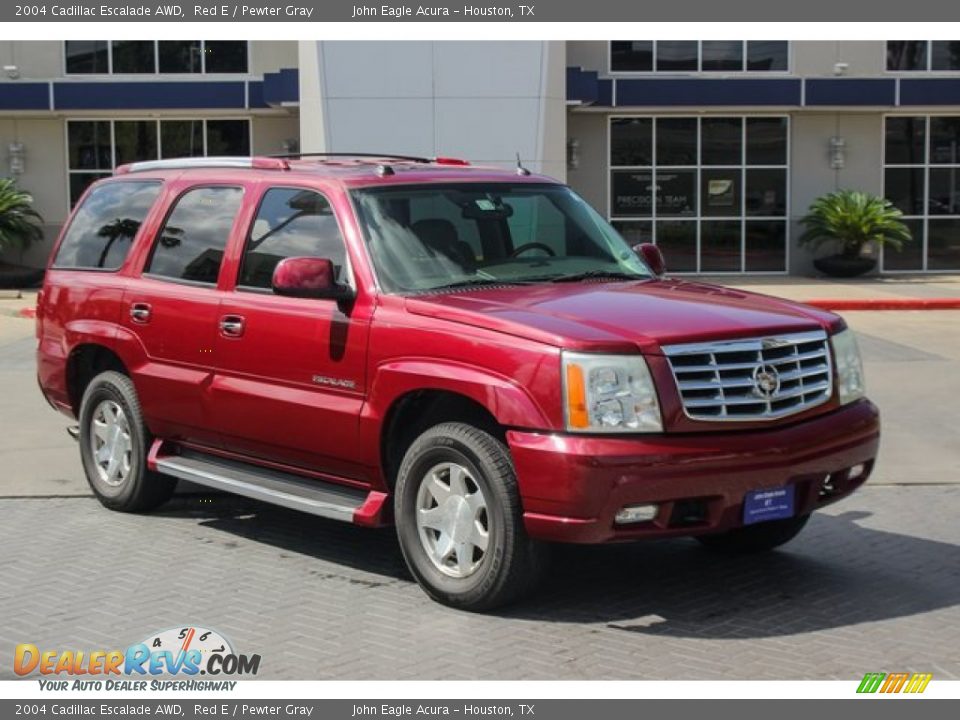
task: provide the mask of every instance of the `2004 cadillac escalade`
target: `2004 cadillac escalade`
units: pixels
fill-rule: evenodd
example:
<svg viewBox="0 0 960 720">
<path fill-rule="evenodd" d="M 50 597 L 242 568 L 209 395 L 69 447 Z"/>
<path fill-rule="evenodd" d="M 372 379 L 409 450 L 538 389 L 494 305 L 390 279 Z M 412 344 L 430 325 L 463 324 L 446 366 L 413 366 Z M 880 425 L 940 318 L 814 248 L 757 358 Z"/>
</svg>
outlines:
<svg viewBox="0 0 960 720">
<path fill-rule="evenodd" d="M 510 602 L 536 583 L 549 542 L 597 543 L 688 535 L 727 551 L 756 551 L 780 546 L 800 532 L 812 512 L 851 493 L 871 474 L 879 439 L 878 411 L 864 396 L 863 373 L 855 339 L 840 317 L 783 300 L 667 277 L 656 246 L 631 247 L 576 193 L 549 178 L 443 158 L 327 156 L 212 158 L 135 163 L 94 184 L 78 204 L 52 255 L 37 310 L 39 383 L 50 405 L 76 419 L 82 463 L 93 492 L 108 509 L 144 512 L 168 500 L 178 478 L 365 527 L 394 523 L 409 569 L 433 599 L 475 611 Z"/>
</svg>

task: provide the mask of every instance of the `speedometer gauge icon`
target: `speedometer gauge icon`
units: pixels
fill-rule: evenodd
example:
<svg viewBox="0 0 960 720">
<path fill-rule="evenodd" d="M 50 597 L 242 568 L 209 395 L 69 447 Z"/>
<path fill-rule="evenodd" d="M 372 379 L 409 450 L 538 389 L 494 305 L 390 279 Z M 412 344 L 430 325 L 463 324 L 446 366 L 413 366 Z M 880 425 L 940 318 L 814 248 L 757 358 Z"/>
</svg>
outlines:
<svg viewBox="0 0 960 720">
<path fill-rule="evenodd" d="M 200 667 L 204 667 L 208 658 L 215 654 L 230 655 L 234 652 L 231 644 L 222 634 L 215 630 L 199 626 L 183 626 L 172 628 L 155 633 L 149 636 L 143 641 L 152 652 L 170 651 L 175 657 L 180 653 L 185 653 L 189 651 L 199 651 L 201 655 Z"/>
</svg>

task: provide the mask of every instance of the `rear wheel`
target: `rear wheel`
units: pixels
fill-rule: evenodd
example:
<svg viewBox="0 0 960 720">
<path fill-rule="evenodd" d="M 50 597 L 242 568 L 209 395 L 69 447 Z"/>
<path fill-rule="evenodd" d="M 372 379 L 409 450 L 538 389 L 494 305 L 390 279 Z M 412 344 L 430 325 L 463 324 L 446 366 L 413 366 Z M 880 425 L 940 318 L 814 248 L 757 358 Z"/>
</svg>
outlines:
<svg viewBox="0 0 960 720">
<path fill-rule="evenodd" d="M 149 471 L 146 466 L 146 456 L 152 438 L 144 424 L 139 402 L 132 381 L 125 375 L 115 371 L 108 371 L 96 376 L 87 387 L 82 399 L 79 416 L 79 442 L 83 466 L 90 488 L 103 505 L 114 510 L 129 512 L 150 510 L 166 502 L 171 496 L 176 484 L 175 479 Z"/>
<path fill-rule="evenodd" d="M 697 536 L 697 540 L 710 549 L 731 554 L 747 554 L 768 551 L 787 543 L 799 534 L 811 516 L 807 514 L 792 518 L 765 522 L 734 529 L 723 533 Z"/>
<path fill-rule="evenodd" d="M 544 562 L 544 548 L 526 535 L 513 465 L 507 447 L 493 436 L 475 427 L 460 423 L 444 423 L 429 429 L 414 441 L 401 463 L 395 494 L 395 514 L 400 545 L 410 571 L 428 594 L 437 601 L 458 608 L 475 611 L 485 610 L 514 601 L 533 588 L 541 575 Z"/>
</svg>

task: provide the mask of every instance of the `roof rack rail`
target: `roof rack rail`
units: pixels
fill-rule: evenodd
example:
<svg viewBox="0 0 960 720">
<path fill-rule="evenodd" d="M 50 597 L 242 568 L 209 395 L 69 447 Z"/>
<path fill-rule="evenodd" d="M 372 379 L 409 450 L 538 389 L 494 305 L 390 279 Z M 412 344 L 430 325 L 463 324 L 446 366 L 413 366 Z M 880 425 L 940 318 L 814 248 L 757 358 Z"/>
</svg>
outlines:
<svg viewBox="0 0 960 720">
<path fill-rule="evenodd" d="M 121 165 L 114 170 L 114 175 L 162 170 L 209 168 L 258 169 L 289 170 L 289 165 L 282 158 L 263 156 L 210 156 L 208 157 L 198 157 L 176 158 L 135 162 Z"/>
<path fill-rule="evenodd" d="M 304 152 L 302 153 L 294 153 L 272 154 L 267 157 L 281 159 L 292 159 L 316 157 L 345 158 L 364 158 L 407 161 L 426 164 L 433 162 L 430 158 L 418 156 L 402 155 L 387 153 L 345 152 Z"/>
</svg>

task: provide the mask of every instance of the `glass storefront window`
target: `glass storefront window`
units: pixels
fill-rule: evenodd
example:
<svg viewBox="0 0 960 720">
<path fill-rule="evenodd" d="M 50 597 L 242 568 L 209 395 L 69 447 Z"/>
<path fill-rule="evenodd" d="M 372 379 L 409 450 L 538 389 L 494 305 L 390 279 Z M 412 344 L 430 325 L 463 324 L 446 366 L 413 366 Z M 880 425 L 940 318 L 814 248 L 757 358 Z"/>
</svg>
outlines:
<svg viewBox="0 0 960 720">
<path fill-rule="evenodd" d="M 661 166 L 695 166 L 697 162 L 698 118 L 658 118 L 656 126 L 656 165 Z"/>
<path fill-rule="evenodd" d="M 117 165 L 154 159 L 211 155 L 244 156 L 250 155 L 250 123 L 249 119 L 147 120 L 71 120 L 67 121 L 67 151 L 70 205 L 74 205 L 88 186 L 97 179 L 110 175 Z"/>
<path fill-rule="evenodd" d="M 247 43 L 243 41 L 209 41 L 205 41 L 205 72 L 210 73 L 247 73 Z"/>
<path fill-rule="evenodd" d="M 738 117 L 714 117 L 701 119 L 701 136 L 702 140 L 701 155 L 701 164 L 706 165 L 740 165 L 742 161 L 743 119 Z"/>
<path fill-rule="evenodd" d="M 743 53 L 744 49 L 742 41 L 703 41 L 701 49 L 701 69 L 705 71 L 722 72 L 739 71 L 743 70 Z"/>
<path fill-rule="evenodd" d="M 941 72 L 955 72 L 960 71 L 960 41 L 920 41 L 916 40 L 906 41 L 887 41 L 887 70 L 891 72 L 922 72 L 926 71 Z"/>
<path fill-rule="evenodd" d="M 787 41 L 747 41 L 747 70 L 753 72 L 786 72 L 788 68 L 788 54 L 789 45 Z"/>
<path fill-rule="evenodd" d="M 202 73 L 202 57 L 203 49 L 201 40 L 188 40 L 186 41 L 158 41 L 159 72 L 172 74 L 181 73 Z"/>
<path fill-rule="evenodd" d="M 107 41 L 97 41 L 80 40 L 78 41 L 65 41 L 66 74 L 105 74 L 109 72 L 109 50 Z"/>
<path fill-rule="evenodd" d="M 247 41 L 222 41 L 216 40 L 150 41 L 64 41 L 66 74 L 187 74 L 200 73 L 247 74 L 249 65 Z"/>
<path fill-rule="evenodd" d="M 112 70 L 114 74 L 156 74 L 155 49 L 155 41 L 113 41 L 111 45 L 112 59 Z"/>
<path fill-rule="evenodd" d="M 903 212 L 914 239 L 899 252 L 885 247 L 882 253 L 882 268 L 886 271 L 960 271 L 960 116 L 890 116 L 885 119 L 884 174 L 884 195 Z"/>
<path fill-rule="evenodd" d="M 656 48 L 656 71 L 661 72 L 689 72 L 698 70 L 698 43 L 694 41 L 657 41 Z"/>
<path fill-rule="evenodd" d="M 787 160 L 788 156 L 788 117 L 772 116 L 644 117 L 611 117 L 610 122 L 610 219 L 632 246 L 640 242 L 654 242 L 662 248 L 672 272 L 785 272 L 788 230 Z"/>
<path fill-rule="evenodd" d="M 170 120 L 161 122 L 160 126 L 161 140 L 161 158 L 165 159 L 181 157 L 195 157 L 204 155 L 204 123 L 200 120 Z"/>
<path fill-rule="evenodd" d="M 960 41 L 931 41 L 931 69 L 935 71 L 960 71 Z"/>
<path fill-rule="evenodd" d="M 618 166 L 651 166 L 653 156 L 652 135 L 653 121 L 649 118 L 620 118 L 612 121 L 611 146 L 611 163 Z"/>
<path fill-rule="evenodd" d="M 620 217 L 648 217 L 652 216 L 653 198 L 653 176 L 651 170 L 616 170 L 612 172 L 611 193 L 611 202 L 614 215 Z"/>
<path fill-rule="evenodd" d="M 706 73 L 727 72 L 787 72 L 789 68 L 789 41 L 755 41 L 733 40 L 722 41 L 635 40 L 631 41 L 610 41 L 610 71 L 620 73 L 685 73 L 702 72 Z"/>
</svg>

